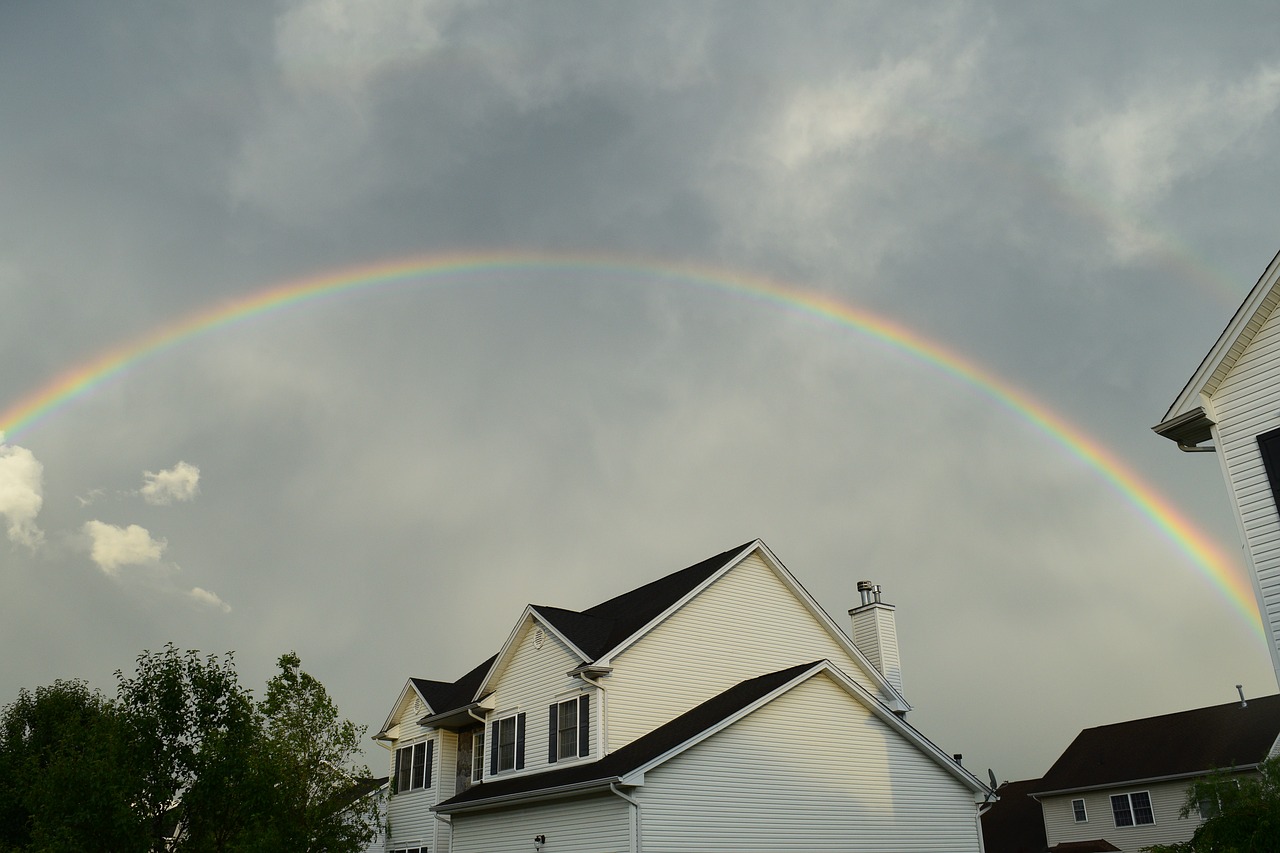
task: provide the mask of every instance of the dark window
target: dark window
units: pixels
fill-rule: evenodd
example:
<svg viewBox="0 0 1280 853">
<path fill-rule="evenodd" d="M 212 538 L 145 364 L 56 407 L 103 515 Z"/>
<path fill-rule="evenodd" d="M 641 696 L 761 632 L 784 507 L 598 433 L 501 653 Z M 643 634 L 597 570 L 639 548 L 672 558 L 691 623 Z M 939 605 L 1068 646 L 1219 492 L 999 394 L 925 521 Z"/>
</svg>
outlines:
<svg viewBox="0 0 1280 853">
<path fill-rule="evenodd" d="M 483 780 L 484 774 L 484 751 L 485 735 L 483 730 L 476 732 L 473 736 L 471 778 L 473 782 L 478 782 Z"/>
<path fill-rule="evenodd" d="M 1075 822 L 1086 822 L 1087 818 L 1084 799 L 1076 799 L 1072 801 L 1072 805 Z"/>
<path fill-rule="evenodd" d="M 520 713 L 493 722 L 493 733 L 494 742 L 491 769 L 492 773 L 515 769 L 524 769 L 525 713 Z"/>
<path fill-rule="evenodd" d="M 395 755 L 395 785 L 394 794 L 430 787 L 432 770 L 434 741 L 426 741 L 397 749 Z"/>
<path fill-rule="evenodd" d="M 1275 430 L 1258 436 L 1258 442 L 1264 466 L 1276 505 L 1280 508 L 1280 430 Z"/>
<path fill-rule="evenodd" d="M 557 741 L 558 747 L 557 756 L 558 760 L 577 756 L 578 702 L 574 700 L 559 703 L 557 707 L 558 724 Z"/>
<path fill-rule="evenodd" d="M 1154 816 L 1148 792 L 1136 792 L 1131 794 L 1112 795 L 1111 801 L 1115 823 L 1117 827 L 1154 824 Z"/>
</svg>

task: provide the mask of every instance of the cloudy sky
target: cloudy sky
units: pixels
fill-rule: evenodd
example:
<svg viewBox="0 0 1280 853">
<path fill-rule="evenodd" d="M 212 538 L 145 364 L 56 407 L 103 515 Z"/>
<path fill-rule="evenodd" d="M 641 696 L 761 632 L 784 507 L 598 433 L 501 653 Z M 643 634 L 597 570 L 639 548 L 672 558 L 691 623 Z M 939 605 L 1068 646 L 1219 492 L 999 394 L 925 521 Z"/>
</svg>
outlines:
<svg viewBox="0 0 1280 853">
<path fill-rule="evenodd" d="M 420 0 L 283 0 L 273 3 L 6 3 L 0 14 L 0 411 L 10 413 L 0 461 L 0 701 L 57 678 L 81 677 L 106 690 L 143 648 L 234 649 L 245 681 L 261 685 L 280 653 L 295 649 L 353 719 L 377 729 L 407 676 L 453 679 L 496 650 L 527 601 L 580 609 L 749 539 L 762 537 L 841 625 L 864 577 L 897 606 L 911 721 L 973 769 L 1009 779 L 1040 775 L 1081 727 L 1221 702 L 1277 690 L 1259 631 L 1184 547 L 1058 437 L 981 387 L 1004 382 L 1104 448 L 1244 565 L 1215 457 L 1183 454 L 1151 431 L 1279 246 L 1273 190 L 1280 181 L 1280 22 L 1270 5 L 1074 4 L 455 3 Z M 112 353 L 291 281 L 456 253 L 538 252 L 563 262 L 424 276 L 284 305 L 182 338 L 22 422 L 14 408 Z M 742 281 L 762 279 L 891 322 L 983 371 L 977 384 L 861 330 L 744 293 Z M 722 287 L 666 271 L 699 267 Z"/>
</svg>

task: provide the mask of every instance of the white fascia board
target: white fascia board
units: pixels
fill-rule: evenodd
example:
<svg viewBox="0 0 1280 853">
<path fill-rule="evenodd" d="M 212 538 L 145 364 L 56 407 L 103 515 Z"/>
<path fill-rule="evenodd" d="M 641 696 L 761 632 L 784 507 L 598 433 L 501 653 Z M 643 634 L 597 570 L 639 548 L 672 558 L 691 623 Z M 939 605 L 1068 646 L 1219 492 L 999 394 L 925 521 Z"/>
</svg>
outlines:
<svg viewBox="0 0 1280 853">
<path fill-rule="evenodd" d="M 922 752 L 977 795 L 992 793 L 986 786 L 948 755 L 902 719 L 892 709 L 850 678 L 831 662 L 824 659 L 769 693 L 715 724 L 623 776 L 622 785 L 642 785 L 644 773 L 730 726 L 819 673 L 826 673 L 839 686 L 868 709 L 879 719 L 915 746 Z"/>
<path fill-rule="evenodd" d="M 480 811 L 509 805 L 514 803 L 558 799 L 581 795 L 597 789 L 606 790 L 613 784 L 626 784 L 618 777 L 608 777 L 600 779 L 591 780 L 560 786 L 513 793 L 452 806 L 435 805 L 431 807 L 431 811 L 447 815 L 464 812 Z"/>
<path fill-rule="evenodd" d="M 845 688 L 850 695 L 857 699 L 878 718 L 900 734 L 927 756 L 976 794 L 986 795 L 995 793 L 953 758 L 907 722 L 892 709 L 836 667 L 828 663 L 828 671 L 835 682 Z"/>
<path fill-rule="evenodd" d="M 1236 774 L 1259 770 L 1260 764 L 1254 763 L 1225 768 L 1209 769 L 1152 777 L 1147 777 L 1124 781 L 1115 781 L 1055 790 L 1033 792 L 1029 795 L 1035 798 L 1108 790 L 1129 790 L 1160 783 L 1210 777 L 1216 773 Z"/>
<path fill-rule="evenodd" d="M 407 679 L 405 685 L 399 695 L 387 717 L 378 733 L 373 736 L 374 739 L 378 739 L 380 735 L 385 735 L 392 726 L 392 722 L 407 694 L 411 691 L 421 699 L 429 714 L 434 712 L 426 698 L 417 689 L 412 679 Z"/>
<path fill-rule="evenodd" d="M 622 784 L 630 786 L 642 784 L 645 773 L 728 727 L 814 675 L 828 668 L 835 669 L 828 661 L 821 661 L 772 691 L 715 724 L 695 734 L 685 741 L 636 768 L 622 777 Z"/>
<path fill-rule="evenodd" d="M 471 698 L 474 703 L 491 691 L 490 682 L 514 652 L 515 642 L 524 629 L 527 620 L 532 619 L 544 627 L 558 639 L 583 662 L 589 662 L 589 658 L 537 612 L 532 605 L 527 605 L 504 643 L 485 677 Z"/>
<path fill-rule="evenodd" d="M 1212 377 L 1226 359 L 1237 340 L 1262 306 L 1280 274 L 1280 251 L 1273 258 L 1259 279 L 1166 413 L 1162 421 L 1166 422 L 1191 411 L 1202 404 L 1201 396 Z"/>
<path fill-rule="evenodd" d="M 612 658 L 620 654 L 676 612 L 757 549 L 763 547 L 763 542 L 757 539 L 747 545 L 723 566 L 691 591 L 634 633 L 598 658 L 595 662 L 603 666 L 612 666 Z"/>
<path fill-rule="evenodd" d="M 904 697 L 856 646 L 846 632 L 842 630 L 763 542 L 756 540 L 762 557 L 779 578 L 801 601 L 814 617 L 843 649 L 862 665 L 868 677 L 880 687 L 890 699 L 889 707 L 900 714 L 910 711 L 912 706 Z"/>
</svg>

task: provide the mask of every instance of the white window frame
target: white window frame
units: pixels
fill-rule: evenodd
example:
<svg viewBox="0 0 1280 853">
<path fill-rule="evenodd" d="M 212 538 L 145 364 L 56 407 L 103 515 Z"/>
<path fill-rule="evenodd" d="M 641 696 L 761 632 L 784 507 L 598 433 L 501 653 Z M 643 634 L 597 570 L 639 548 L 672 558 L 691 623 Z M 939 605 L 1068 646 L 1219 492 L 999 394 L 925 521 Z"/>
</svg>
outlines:
<svg viewBox="0 0 1280 853">
<path fill-rule="evenodd" d="M 487 757 L 485 753 L 485 728 L 472 733 L 472 744 L 471 779 L 472 783 L 483 782 Z"/>
<path fill-rule="evenodd" d="M 571 698 L 556 703 L 557 713 L 557 762 L 575 759 L 579 758 L 579 745 L 578 740 L 579 726 L 580 696 L 576 695 Z M 568 728 L 565 727 L 565 707 L 571 708 L 572 722 Z M 566 753 L 566 732 L 570 733 L 568 739 L 573 746 Z"/>
<path fill-rule="evenodd" d="M 428 738 L 397 747 L 394 754 L 393 763 L 393 769 L 396 773 L 394 789 L 396 794 L 407 793 L 411 791 L 423 790 L 431 787 L 431 776 L 435 768 L 427 766 L 428 743 L 434 739 Z M 420 783 L 415 785 L 414 770 L 415 759 L 420 747 L 422 755 L 423 778 Z M 401 751 L 408 753 L 407 770 L 402 768 L 405 763 L 400 755 Z M 403 786 L 399 785 L 402 776 L 408 778 L 408 783 Z"/>
<path fill-rule="evenodd" d="M 1084 823 L 1088 821 L 1086 805 L 1084 798 L 1072 799 L 1071 805 L 1075 823 Z M 1079 805 L 1078 809 L 1075 807 Z"/>
<path fill-rule="evenodd" d="M 498 736 L 492 746 L 497 755 L 497 773 L 513 772 L 516 768 L 519 736 L 518 727 L 518 713 L 513 713 L 495 720 Z M 502 749 L 504 724 L 509 722 L 511 731 L 510 752 L 511 759 L 509 765 L 504 765 Z"/>
<path fill-rule="evenodd" d="M 1113 822 L 1117 828 L 1125 828 L 1156 825 L 1154 808 L 1149 791 L 1135 791 L 1111 796 L 1111 803 Z M 1146 809 L 1152 818 L 1148 821 L 1139 822 L 1136 808 L 1133 803 L 1134 795 L 1142 795 L 1146 797 Z M 1118 814 L 1116 801 L 1123 798 L 1127 811 L 1129 823 L 1122 824 L 1116 819 Z"/>
</svg>

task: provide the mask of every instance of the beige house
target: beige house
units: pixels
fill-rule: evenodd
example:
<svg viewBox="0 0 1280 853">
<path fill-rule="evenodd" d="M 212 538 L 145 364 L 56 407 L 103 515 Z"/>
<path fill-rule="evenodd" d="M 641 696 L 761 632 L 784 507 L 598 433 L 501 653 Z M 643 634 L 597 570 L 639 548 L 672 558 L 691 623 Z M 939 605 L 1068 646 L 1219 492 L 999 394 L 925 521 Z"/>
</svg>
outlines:
<svg viewBox="0 0 1280 853">
<path fill-rule="evenodd" d="M 851 612 L 851 634 L 837 626 L 762 541 L 756 539 L 580 612 L 535 604 L 525 608 L 495 656 L 454 682 L 409 679 L 376 739 L 392 750 L 387 849 L 446 853 L 518 851 L 526 853 L 796 850 L 981 852 L 979 813 L 990 791 L 904 719 L 911 707 L 902 694 L 893 611 L 871 584 L 859 583 L 862 600 Z"/>
</svg>

